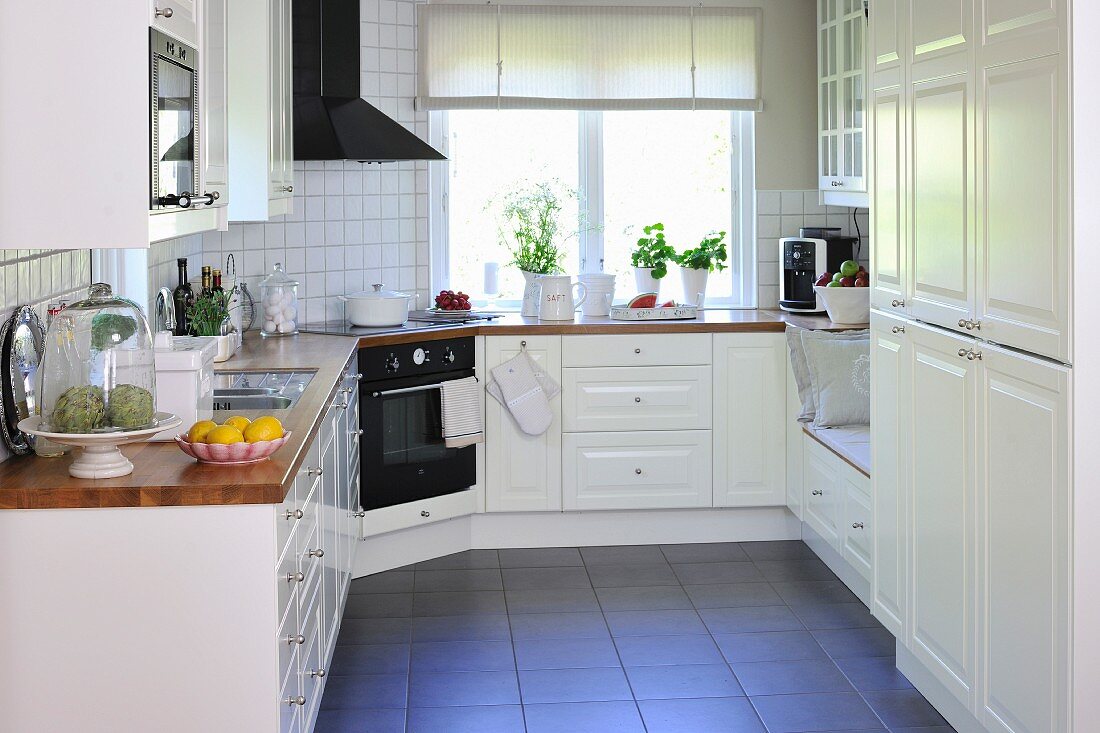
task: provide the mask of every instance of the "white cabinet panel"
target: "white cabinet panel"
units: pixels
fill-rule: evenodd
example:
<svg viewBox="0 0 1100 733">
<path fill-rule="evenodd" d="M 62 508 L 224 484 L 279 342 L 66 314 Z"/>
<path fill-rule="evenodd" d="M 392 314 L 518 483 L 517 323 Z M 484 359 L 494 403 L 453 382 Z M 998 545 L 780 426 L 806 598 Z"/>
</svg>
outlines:
<svg viewBox="0 0 1100 733">
<path fill-rule="evenodd" d="M 870 490 L 870 480 L 847 465 L 841 466 L 840 480 L 844 493 L 844 506 L 840 529 L 843 533 L 842 556 L 864 579 L 870 581 L 872 576 L 872 537 L 874 529 L 872 517 Z"/>
<path fill-rule="evenodd" d="M 919 81 L 968 71 L 973 40 L 972 36 L 974 0 L 911 0 L 909 7 L 909 46 L 913 81 Z"/>
<path fill-rule="evenodd" d="M 977 315 L 981 338 L 1069 362 L 1070 263 L 1068 137 L 1064 58 L 1053 56 L 988 69 L 983 72 L 979 106 L 978 251 Z"/>
<path fill-rule="evenodd" d="M 981 0 L 981 8 L 978 15 L 982 34 L 982 44 L 978 51 L 979 57 L 978 68 L 988 68 L 1005 63 L 1067 51 L 1068 28 L 1066 0 Z"/>
<path fill-rule="evenodd" d="M 671 334 L 605 335 L 570 335 L 561 337 L 562 364 L 566 367 L 644 366 L 707 365 L 711 362 L 711 334 L 699 334 L 675 333 Z"/>
<path fill-rule="evenodd" d="M 563 502 L 565 510 L 679 508 L 702 507 L 711 505 L 711 431 L 653 432 L 628 433 L 583 433 L 565 434 L 563 441 Z"/>
<path fill-rule="evenodd" d="M 974 565 L 976 418 L 977 363 L 959 355 L 976 346 L 974 341 L 910 323 L 906 328 L 911 344 L 912 421 L 907 428 L 912 437 L 911 477 L 912 511 L 909 525 L 912 531 L 911 582 L 911 650 L 927 668 L 963 705 L 970 706 L 974 682 L 975 656 L 974 619 L 975 588 Z"/>
<path fill-rule="evenodd" d="M 197 13 L 199 2 L 195 0 L 149 0 L 150 26 L 162 31 L 193 47 L 198 47 L 198 26 Z"/>
<path fill-rule="evenodd" d="M 201 37 L 200 69 L 202 74 L 203 124 L 198 132 L 202 150 L 203 170 L 201 191 L 205 194 L 217 194 L 217 199 L 213 207 L 224 207 L 228 205 L 228 5 L 229 0 L 203 0 L 200 7 Z"/>
<path fill-rule="evenodd" d="M 979 716 L 990 731 L 1009 733 L 1044 733 L 1068 730 L 1068 688 L 1065 663 L 1069 656 L 1069 563 L 1072 551 L 1069 536 L 1069 395 L 1068 370 L 994 348 L 984 348 L 982 364 L 980 428 L 986 453 L 979 497 L 979 625 L 983 646 L 980 663 Z"/>
<path fill-rule="evenodd" d="M 505 407 L 491 397 L 485 401 L 486 419 L 486 511 L 561 511 L 561 397 L 550 400 L 550 407 L 553 413 L 553 422 L 544 434 L 536 436 L 528 435 L 520 430 Z M 486 365 L 489 370 L 519 354 L 524 342 L 529 355 L 553 378 L 560 383 L 562 376 L 562 349 L 561 336 L 490 336 L 485 338 Z"/>
<path fill-rule="evenodd" d="M 867 20 L 861 3 L 850 0 L 821 0 L 818 4 L 818 122 L 819 186 L 826 204 L 867 207 L 865 130 L 866 62 L 865 41 Z"/>
<path fill-rule="evenodd" d="M 783 506 L 786 501 L 785 467 L 786 461 L 786 394 L 787 349 L 784 334 L 715 334 L 714 339 L 715 411 L 714 422 L 714 506 Z"/>
<path fill-rule="evenodd" d="M 888 90 L 874 93 L 872 133 L 874 142 L 871 153 L 874 185 L 872 190 L 871 223 L 871 304 L 884 309 L 905 313 L 907 236 L 905 217 L 905 140 L 904 97 L 899 86 Z"/>
<path fill-rule="evenodd" d="M 873 80 L 871 88 L 880 89 L 886 86 L 896 86 L 901 84 L 901 66 L 904 43 L 904 34 L 907 29 L 907 8 L 909 0 L 875 0 L 871 4 L 869 15 L 869 39 L 871 71 Z"/>
<path fill-rule="evenodd" d="M 839 519 L 843 498 L 843 490 L 838 475 L 838 467 L 834 454 L 807 436 L 802 440 L 803 452 L 804 490 L 804 521 L 838 552 L 841 548 Z"/>
<path fill-rule="evenodd" d="M 786 485 L 786 499 L 787 507 L 799 520 L 803 519 L 804 500 L 802 443 L 803 435 L 802 424 L 797 419 L 801 411 L 801 403 L 798 398 L 797 385 L 788 358 L 786 372 L 786 433 L 785 437 L 786 469 L 785 481 Z"/>
<path fill-rule="evenodd" d="M 563 378 L 563 423 L 565 432 L 710 429 L 711 425 L 711 367 L 652 367 L 622 368 L 605 368 L 564 369 Z"/>
</svg>

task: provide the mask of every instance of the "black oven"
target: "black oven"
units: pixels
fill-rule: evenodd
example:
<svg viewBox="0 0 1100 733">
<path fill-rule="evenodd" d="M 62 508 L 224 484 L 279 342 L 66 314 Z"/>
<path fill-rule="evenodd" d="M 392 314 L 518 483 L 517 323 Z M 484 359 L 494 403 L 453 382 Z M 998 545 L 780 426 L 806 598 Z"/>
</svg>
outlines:
<svg viewBox="0 0 1100 733">
<path fill-rule="evenodd" d="M 468 337 L 368 348 L 359 350 L 360 406 L 361 505 L 369 510 L 466 490 L 476 482 L 475 447 L 447 448 L 442 437 L 441 402 L 441 382 L 474 376 L 474 338 Z"/>
</svg>

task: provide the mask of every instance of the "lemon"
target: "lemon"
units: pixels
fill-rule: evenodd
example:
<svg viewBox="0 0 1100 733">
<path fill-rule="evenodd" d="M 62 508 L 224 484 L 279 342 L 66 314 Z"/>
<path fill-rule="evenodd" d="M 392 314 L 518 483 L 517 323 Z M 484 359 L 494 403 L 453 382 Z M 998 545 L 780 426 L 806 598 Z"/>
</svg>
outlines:
<svg viewBox="0 0 1100 733">
<path fill-rule="evenodd" d="M 243 442 L 244 438 L 240 430 L 230 425 L 222 425 L 214 428 L 207 433 L 205 442 L 209 444 L 230 444 Z"/>
<path fill-rule="evenodd" d="M 224 421 L 222 424 L 235 427 L 239 431 L 243 433 L 247 427 L 252 423 L 248 418 L 241 416 L 232 416 Z"/>
<path fill-rule="evenodd" d="M 280 439 L 284 434 L 284 430 L 280 421 L 276 418 L 272 416 L 265 416 L 255 419 L 244 431 L 244 438 L 247 442 L 252 443 Z"/>
<path fill-rule="evenodd" d="M 192 443 L 200 443 L 204 442 L 208 433 L 212 430 L 217 427 L 216 423 L 210 420 L 201 420 L 192 425 L 187 434 L 188 441 Z"/>
</svg>

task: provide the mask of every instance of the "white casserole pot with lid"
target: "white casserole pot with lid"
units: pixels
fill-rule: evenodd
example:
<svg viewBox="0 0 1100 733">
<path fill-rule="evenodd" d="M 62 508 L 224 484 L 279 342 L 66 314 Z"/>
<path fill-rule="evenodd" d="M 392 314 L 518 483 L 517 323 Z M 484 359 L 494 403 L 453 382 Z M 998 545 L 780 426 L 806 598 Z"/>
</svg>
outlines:
<svg viewBox="0 0 1100 733">
<path fill-rule="evenodd" d="M 338 296 L 345 304 L 345 317 L 353 326 L 374 327 L 399 326 L 406 322 L 411 302 L 415 296 L 411 294 L 383 289 L 384 284 L 373 284 L 373 291 L 366 291 L 345 296 Z"/>
</svg>

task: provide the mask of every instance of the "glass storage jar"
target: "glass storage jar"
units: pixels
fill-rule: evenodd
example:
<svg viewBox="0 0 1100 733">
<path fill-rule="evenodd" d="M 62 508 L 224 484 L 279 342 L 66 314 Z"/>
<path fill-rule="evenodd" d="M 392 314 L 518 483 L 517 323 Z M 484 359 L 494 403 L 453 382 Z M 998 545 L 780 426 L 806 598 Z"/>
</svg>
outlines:
<svg viewBox="0 0 1100 733">
<path fill-rule="evenodd" d="M 264 337 L 293 335 L 297 333 L 297 322 L 299 317 L 297 292 L 298 282 L 286 274 L 281 263 L 276 263 L 271 274 L 260 283 L 259 313 L 261 325 L 261 333 Z"/>
<path fill-rule="evenodd" d="M 120 432 L 155 427 L 155 377 L 153 341 L 145 316 L 136 303 L 113 294 L 110 285 L 99 283 L 90 286 L 88 297 L 72 304 L 55 316 L 48 329 L 41 369 L 41 411 L 44 431 L 79 434 Z"/>
</svg>

